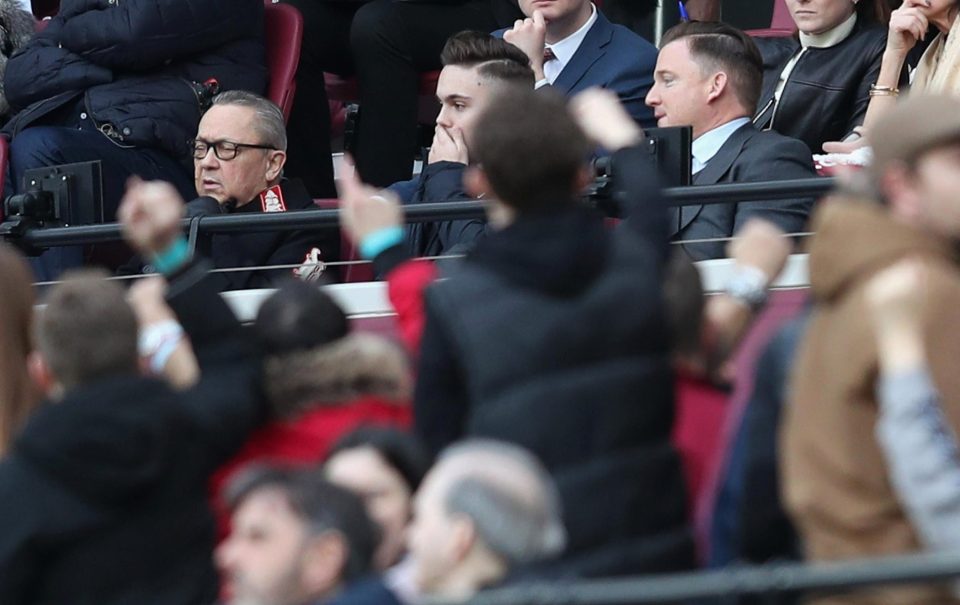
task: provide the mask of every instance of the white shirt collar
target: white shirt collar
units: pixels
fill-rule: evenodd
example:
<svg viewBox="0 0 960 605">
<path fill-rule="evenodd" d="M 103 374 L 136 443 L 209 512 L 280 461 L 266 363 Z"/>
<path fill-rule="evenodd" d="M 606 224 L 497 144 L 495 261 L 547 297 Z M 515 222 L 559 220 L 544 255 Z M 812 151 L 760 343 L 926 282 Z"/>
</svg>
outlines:
<svg viewBox="0 0 960 605">
<path fill-rule="evenodd" d="M 852 33 L 857 21 L 857 14 L 855 11 L 847 20 L 833 28 L 825 32 L 818 34 L 807 34 L 803 32 L 799 32 L 799 37 L 800 43 L 803 48 L 829 48 L 835 46 L 844 40 Z"/>
<path fill-rule="evenodd" d="M 546 47 L 552 50 L 556 58 L 556 61 L 550 61 L 544 67 L 548 80 L 552 83 L 567 64 L 575 55 L 587 34 L 598 18 L 596 6 L 591 3 L 591 15 L 587 22 L 575 32 L 563 39 L 553 44 L 547 44 Z"/>
<path fill-rule="evenodd" d="M 715 155 L 732 134 L 741 127 L 751 122 L 749 117 L 741 117 L 733 120 L 717 127 L 703 134 L 692 142 L 693 168 L 693 173 L 700 172 Z"/>
</svg>

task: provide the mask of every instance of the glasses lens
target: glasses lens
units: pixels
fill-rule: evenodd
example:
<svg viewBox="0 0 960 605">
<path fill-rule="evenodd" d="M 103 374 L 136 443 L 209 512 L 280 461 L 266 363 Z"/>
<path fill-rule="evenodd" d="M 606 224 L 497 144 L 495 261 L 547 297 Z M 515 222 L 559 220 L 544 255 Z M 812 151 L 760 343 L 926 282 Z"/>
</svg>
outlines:
<svg viewBox="0 0 960 605">
<path fill-rule="evenodd" d="M 237 144 L 227 142 L 219 142 L 214 144 L 215 146 L 215 152 L 218 158 L 222 160 L 233 160 L 237 155 L 239 147 Z"/>
<path fill-rule="evenodd" d="M 203 159 L 206 155 L 209 148 L 207 144 L 196 140 L 193 144 L 193 157 L 196 159 Z"/>
</svg>

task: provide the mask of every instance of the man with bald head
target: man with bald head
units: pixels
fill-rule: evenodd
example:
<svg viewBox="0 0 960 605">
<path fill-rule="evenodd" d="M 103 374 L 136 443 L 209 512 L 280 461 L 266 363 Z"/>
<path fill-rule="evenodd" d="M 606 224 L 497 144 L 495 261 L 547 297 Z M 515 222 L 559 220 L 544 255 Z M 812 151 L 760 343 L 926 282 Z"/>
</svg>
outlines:
<svg viewBox="0 0 960 605">
<path fill-rule="evenodd" d="M 559 494 L 550 475 L 537 459 L 525 449 L 502 442 L 478 439 L 457 443 L 443 451 L 415 496 L 414 519 L 408 531 L 408 561 L 404 567 L 387 576 L 386 582 L 377 580 L 355 588 L 336 601 L 336 605 L 397 605 L 420 596 L 444 600 L 468 599 L 480 590 L 494 586 L 519 568 L 558 556 L 565 546 L 566 534 L 561 517 Z"/>
</svg>

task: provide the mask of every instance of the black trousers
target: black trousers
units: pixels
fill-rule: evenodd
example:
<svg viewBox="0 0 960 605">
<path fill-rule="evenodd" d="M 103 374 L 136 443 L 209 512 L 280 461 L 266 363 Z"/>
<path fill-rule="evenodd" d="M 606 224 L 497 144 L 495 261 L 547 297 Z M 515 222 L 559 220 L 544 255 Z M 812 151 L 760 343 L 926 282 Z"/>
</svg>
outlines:
<svg viewBox="0 0 960 605">
<path fill-rule="evenodd" d="M 419 77 L 420 73 L 440 69 L 440 54 L 448 36 L 466 29 L 489 31 L 508 24 L 503 14 L 497 20 L 491 0 L 374 0 L 364 3 L 330 0 L 284 0 L 300 9 L 305 19 L 304 39 L 297 79 L 297 92 L 288 128 L 289 141 L 287 175 L 302 179 L 313 197 L 335 197 L 330 141 L 330 121 L 323 74 L 329 72 L 358 79 L 361 115 L 356 142 L 356 164 L 361 177 L 373 185 L 384 186 L 410 178 L 416 149 Z"/>
</svg>

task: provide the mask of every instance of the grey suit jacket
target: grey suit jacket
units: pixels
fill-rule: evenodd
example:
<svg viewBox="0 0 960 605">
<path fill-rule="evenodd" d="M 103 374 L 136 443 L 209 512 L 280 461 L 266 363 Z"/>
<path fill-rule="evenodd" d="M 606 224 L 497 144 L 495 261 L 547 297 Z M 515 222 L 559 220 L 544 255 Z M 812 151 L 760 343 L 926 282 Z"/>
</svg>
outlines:
<svg viewBox="0 0 960 605">
<path fill-rule="evenodd" d="M 803 142 L 771 131 L 759 131 L 751 124 L 747 124 L 734 132 L 717 153 L 693 179 L 693 185 L 703 185 L 811 178 L 817 176 L 810 151 Z M 736 233 L 750 217 L 759 217 L 769 220 L 788 233 L 802 231 L 815 200 L 810 198 L 721 204 L 685 206 L 671 209 L 671 230 L 673 241 L 729 237 Z M 682 246 L 695 261 L 724 257 L 725 242 L 686 244 Z"/>
</svg>

